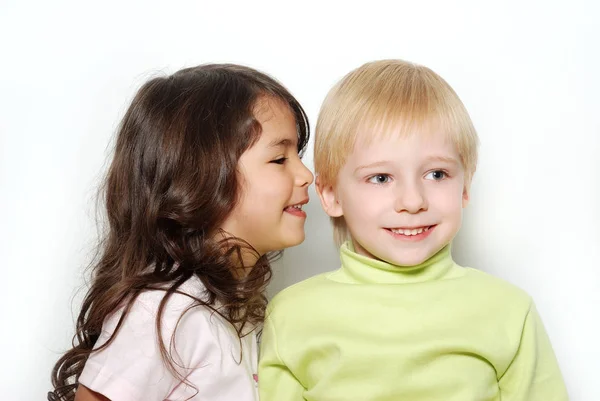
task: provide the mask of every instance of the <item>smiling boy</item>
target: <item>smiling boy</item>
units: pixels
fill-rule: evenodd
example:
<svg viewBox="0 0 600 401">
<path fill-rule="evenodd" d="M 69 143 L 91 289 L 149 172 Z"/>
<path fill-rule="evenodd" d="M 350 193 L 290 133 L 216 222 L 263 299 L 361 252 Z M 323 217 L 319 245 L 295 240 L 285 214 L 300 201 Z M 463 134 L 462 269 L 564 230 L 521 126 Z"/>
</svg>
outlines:
<svg viewBox="0 0 600 401">
<path fill-rule="evenodd" d="M 531 298 L 520 289 L 480 271 L 456 265 L 451 256 L 451 243 L 461 226 L 462 212 L 469 202 L 470 186 L 477 162 L 477 135 L 466 109 L 451 87 L 430 69 L 399 60 L 385 60 L 366 64 L 348 74 L 331 90 L 322 107 L 316 131 L 315 164 L 318 191 L 323 208 L 332 219 L 340 250 L 341 268 L 304 281 L 283 291 L 272 301 L 264 327 L 259 372 L 260 401 L 308 400 L 315 401 L 351 400 L 470 401 L 561 401 L 569 399 L 549 340 Z"/>
</svg>

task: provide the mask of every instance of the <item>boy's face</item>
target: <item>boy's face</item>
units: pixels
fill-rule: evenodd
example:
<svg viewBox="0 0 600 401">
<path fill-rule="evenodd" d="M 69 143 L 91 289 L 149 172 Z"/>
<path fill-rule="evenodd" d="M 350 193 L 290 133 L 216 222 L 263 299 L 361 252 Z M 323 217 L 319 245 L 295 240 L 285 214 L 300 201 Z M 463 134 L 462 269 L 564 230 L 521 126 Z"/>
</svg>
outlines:
<svg viewBox="0 0 600 401">
<path fill-rule="evenodd" d="M 324 186 L 317 184 L 324 209 L 332 217 L 343 216 L 350 232 L 356 252 L 372 258 L 380 259 L 399 266 L 413 266 L 421 263 L 436 253 L 452 240 L 461 226 L 462 210 L 468 203 L 468 191 L 464 170 L 455 146 L 444 134 L 415 132 L 403 138 L 391 136 L 375 140 L 368 144 L 358 139 L 353 151 L 340 171 L 335 186 Z"/>
</svg>

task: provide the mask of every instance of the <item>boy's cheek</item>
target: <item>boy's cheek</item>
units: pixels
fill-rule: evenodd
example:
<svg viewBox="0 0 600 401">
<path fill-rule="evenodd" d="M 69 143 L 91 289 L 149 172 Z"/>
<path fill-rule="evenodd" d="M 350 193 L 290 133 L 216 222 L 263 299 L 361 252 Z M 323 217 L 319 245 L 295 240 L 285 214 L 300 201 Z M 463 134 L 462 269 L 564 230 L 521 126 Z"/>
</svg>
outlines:
<svg viewBox="0 0 600 401">
<path fill-rule="evenodd" d="M 384 214 L 386 208 L 381 205 L 382 200 L 367 196 L 363 196 L 361 197 L 357 197 L 348 202 L 343 205 L 344 214 L 348 220 L 348 218 L 355 221 L 367 221 L 371 222 L 383 213 Z"/>
<path fill-rule="evenodd" d="M 384 209 L 393 209 L 397 195 L 393 191 L 382 188 L 374 188 L 370 186 L 364 186 L 364 188 L 354 192 L 351 196 L 346 197 L 346 201 L 350 201 L 357 208 L 359 213 L 363 213 L 369 210 L 374 211 Z"/>
</svg>

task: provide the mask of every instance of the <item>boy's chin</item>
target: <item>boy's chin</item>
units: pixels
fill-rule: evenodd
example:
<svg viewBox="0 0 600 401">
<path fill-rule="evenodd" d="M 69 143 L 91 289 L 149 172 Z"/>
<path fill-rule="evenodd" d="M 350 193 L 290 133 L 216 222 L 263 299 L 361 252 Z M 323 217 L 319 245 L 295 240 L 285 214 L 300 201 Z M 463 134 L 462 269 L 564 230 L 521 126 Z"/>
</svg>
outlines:
<svg viewBox="0 0 600 401">
<path fill-rule="evenodd" d="M 395 241 L 391 243 L 384 240 L 377 242 L 368 240 L 363 243 L 352 237 L 355 252 L 376 260 L 379 260 L 397 266 L 410 268 L 422 264 L 437 253 L 444 245 L 435 240 L 399 244 Z"/>
<path fill-rule="evenodd" d="M 416 266 L 422 264 L 436 253 L 425 249 L 395 249 L 391 250 L 388 248 L 386 249 L 374 249 L 371 251 L 371 255 L 366 255 L 375 259 L 383 261 L 396 266 L 407 267 L 407 268 Z"/>
<path fill-rule="evenodd" d="M 431 257 L 432 255 L 419 256 L 417 255 L 381 255 L 385 257 L 381 258 L 381 259 L 387 262 L 396 266 L 407 267 L 407 268 L 416 266 L 421 264 Z"/>
</svg>

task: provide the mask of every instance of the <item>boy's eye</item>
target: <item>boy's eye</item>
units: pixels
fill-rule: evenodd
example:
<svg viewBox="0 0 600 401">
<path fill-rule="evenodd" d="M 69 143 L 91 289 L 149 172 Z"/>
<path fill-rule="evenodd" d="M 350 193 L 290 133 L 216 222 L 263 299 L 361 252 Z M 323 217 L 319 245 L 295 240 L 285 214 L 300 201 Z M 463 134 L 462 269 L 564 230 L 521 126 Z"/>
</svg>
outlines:
<svg viewBox="0 0 600 401">
<path fill-rule="evenodd" d="M 376 184 L 384 184 L 389 182 L 391 178 L 388 174 L 378 174 L 373 176 L 368 179 L 368 182 Z"/>
<path fill-rule="evenodd" d="M 283 164 L 284 164 L 287 159 L 286 157 L 282 157 L 271 161 L 270 163 L 274 163 L 282 165 Z"/>
<path fill-rule="evenodd" d="M 447 177 L 447 173 L 441 170 L 436 170 L 427 174 L 425 177 L 427 179 L 438 181 L 439 181 Z"/>
</svg>

